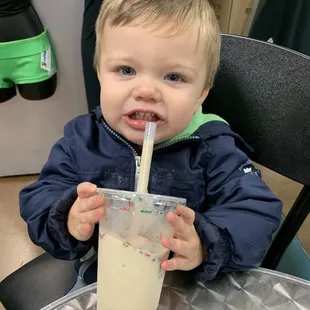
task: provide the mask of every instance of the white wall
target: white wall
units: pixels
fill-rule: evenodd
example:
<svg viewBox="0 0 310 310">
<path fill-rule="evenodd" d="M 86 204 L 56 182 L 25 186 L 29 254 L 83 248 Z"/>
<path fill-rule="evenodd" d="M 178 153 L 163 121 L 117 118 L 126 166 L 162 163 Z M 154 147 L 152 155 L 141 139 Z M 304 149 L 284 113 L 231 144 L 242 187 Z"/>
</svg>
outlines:
<svg viewBox="0 0 310 310">
<path fill-rule="evenodd" d="M 46 159 L 53 144 L 62 136 L 64 123 L 78 115 L 87 113 L 87 109 L 83 78 L 80 47 L 81 30 L 84 4 L 84 0 L 33 0 L 32 2 L 42 22 L 49 32 L 57 58 L 58 68 L 58 83 L 57 90 L 54 96 L 46 100 L 40 101 L 28 101 L 18 96 L 7 102 L 0 104 L 0 176 L 30 174 L 39 172 Z"/>
</svg>

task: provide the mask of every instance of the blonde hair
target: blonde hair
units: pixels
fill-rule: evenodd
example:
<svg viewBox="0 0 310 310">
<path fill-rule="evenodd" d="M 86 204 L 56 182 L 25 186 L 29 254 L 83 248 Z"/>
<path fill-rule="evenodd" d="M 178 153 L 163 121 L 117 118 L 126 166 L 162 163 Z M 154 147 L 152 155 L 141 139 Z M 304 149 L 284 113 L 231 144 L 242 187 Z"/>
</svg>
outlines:
<svg viewBox="0 0 310 310">
<path fill-rule="evenodd" d="M 207 64 L 207 68 L 206 87 L 211 88 L 219 65 L 221 38 L 217 19 L 213 9 L 208 0 L 105 0 L 102 5 L 96 24 L 96 45 L 94 62 L 94 66 L 97 68 L 99 64 L 103 32 L 106 25 L 111 27 L 124 26 L 141 26 L 156 29 L 165 27 L 162 25 L 169 26 L 168 32 L 172 35 L 176 32 L 185 31 L 189 29 L 196 31 L 198 40 L 204 42 Z"/>
</svg>

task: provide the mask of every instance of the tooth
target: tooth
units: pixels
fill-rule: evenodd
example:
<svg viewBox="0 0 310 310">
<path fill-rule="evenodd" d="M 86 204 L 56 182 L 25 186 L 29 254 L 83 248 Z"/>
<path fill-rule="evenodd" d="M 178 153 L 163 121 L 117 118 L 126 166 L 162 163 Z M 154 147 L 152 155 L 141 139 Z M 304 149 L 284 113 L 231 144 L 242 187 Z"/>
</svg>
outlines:
<svg viewBox="0 0 310 310">
<path fill-rule="evenodd" d="M 158 118 L 156 118 L 156 114 L 155 113 L 147 112 L 135 112 L 132 117 L 133 119 L 138 120 L 154 121 Z"/>
<path fill-rule="evenodd" d="M 135 112 L 135 119 L 137 120 L 141 120 L 142 117 L 141 112 Z"/>
</svg>

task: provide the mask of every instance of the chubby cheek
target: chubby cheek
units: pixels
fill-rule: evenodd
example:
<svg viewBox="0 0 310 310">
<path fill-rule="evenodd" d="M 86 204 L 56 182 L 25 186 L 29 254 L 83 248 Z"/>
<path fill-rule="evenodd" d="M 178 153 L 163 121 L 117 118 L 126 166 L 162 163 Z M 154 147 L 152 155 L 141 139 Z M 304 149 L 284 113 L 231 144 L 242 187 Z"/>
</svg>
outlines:
<svg viewBox="0 0 310 310">
<path fill-rule="evenodd" d="M 173 130 L 174 134 L 175 135 L 179 134 L 188 126 L 191 121 L 196 110 L 196 106 L 192 99 L 188 98 L 188 100 L 184 100 L 186 98 L 183 98 L 183 100 L 180 100 L 175 104 L 170 106 L 169 109 L 169 127 Z"/>
<path fill-rule="evenodd" d="M 103 87 L 101 87 L 100 96 L 101 106 L 107 106 L 112 102 L 114 97 L 115 97 L 112 92 L 109 91 L 107 86 Z"/>
<path fill-rule="evenodd" d="M 188 109 L 179 109 L 177 113 L 173 113 L 171 117 L 171 122 L 173 126 L 172 127 L 177 131 L 179 131 L 175 134 L 178 134 L 182 132 L 188 126 L 192 119 L 193 115 L 193 111 Z"/>
<path fill-rule="evenodd" d="M 122 92 L 119 91 L 119 87 L 117 87 L 112 83 L 102 84 L 100 96 L 100 103 L 102 111 L 106 117 L 109 115 L 114 115 L 114 117 L 116 117 L 122 115 L 124 108 L 124 104 L 125 100 L 123 94 L 122 96 Z"/>
<path fill-rule="evenodd" d="M 104 104 L 116 101 L 116 103 L 120 101 L 118 97 L 120 96 L 119 92 L 116 90 L 118 89 L 116 83 L 111 82 L 109 79 L 103 79 L 101 83 L 101 94 L 100 98 L 103 104 Z"/>
<path fill-rule="evenodd" d="M 101 101 L 103 105 L 110 104 L 117 105 L 121 105 L 123 102 L 124 98 L 124 88 L 120 86 L 120 83 L 116 81 L 114 75 L 113 77 L 113 73 L 104 73 L 100 75 L 101 97 Z"/>
<path fill-rule="evenodd" d="M 117 105 L 117 101 L 115 100 L 115 96 L 113 96 L 113 93 L 109 91 L 107 87 L 103 87 L 102 89 L 101 87 L 100 101 L 100 105 L 102 113 L 103 114 L 106 121 L 109 125 L 111 127 L 115 130 L 117 129 L 115 127 L 119 118 L 120 112 L 120 106 Z"/>
</svg>

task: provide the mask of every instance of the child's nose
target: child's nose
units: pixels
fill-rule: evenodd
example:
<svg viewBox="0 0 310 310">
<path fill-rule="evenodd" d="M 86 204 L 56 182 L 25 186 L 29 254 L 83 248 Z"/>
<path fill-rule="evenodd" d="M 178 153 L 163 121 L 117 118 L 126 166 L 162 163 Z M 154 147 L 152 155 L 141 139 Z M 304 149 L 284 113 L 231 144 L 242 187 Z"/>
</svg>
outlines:
<svg viewBox="0 0 310 310">
<path fill-rule="evenodd" d="M 160 102 L 162 100 L 162 96 L 160 91 L 153 85 L 150 83 L 145 83 L 139 85 L 134 88 L 132 94 L 133 98 L 137 101 L 144 101 L 154 103 Z"/>
</svg>

